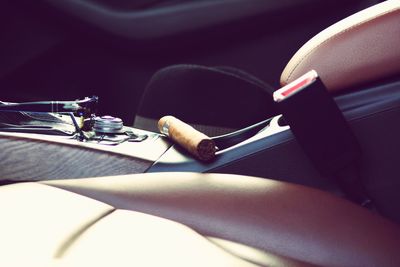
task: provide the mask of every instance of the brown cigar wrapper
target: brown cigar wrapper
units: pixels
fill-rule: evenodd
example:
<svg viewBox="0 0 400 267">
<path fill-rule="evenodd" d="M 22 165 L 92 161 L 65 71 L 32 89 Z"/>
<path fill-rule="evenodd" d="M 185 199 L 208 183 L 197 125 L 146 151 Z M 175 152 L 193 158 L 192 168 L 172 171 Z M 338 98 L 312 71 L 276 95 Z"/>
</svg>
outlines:
<svg viewBox="0 0 400 267">
<path fill-rule="evenodd" d="M 174 141 L 180 145 L 193 155 L 199 159 L 203 161 L 208 161 L 212 160 L 215 156 L 216 148 L 214 141 L 210 137 L 198 131 L 189 125 L 172 116 L 163 116 L 158 122 L 158 128 L 160 132 L 166 135 Z"/>
</svg>

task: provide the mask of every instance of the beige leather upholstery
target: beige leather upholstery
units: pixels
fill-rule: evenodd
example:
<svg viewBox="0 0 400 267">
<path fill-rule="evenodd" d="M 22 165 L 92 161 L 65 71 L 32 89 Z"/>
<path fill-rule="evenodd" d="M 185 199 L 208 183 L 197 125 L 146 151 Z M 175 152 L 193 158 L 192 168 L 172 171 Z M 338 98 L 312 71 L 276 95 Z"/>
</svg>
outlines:
<svg viewBox="0 0 400 267">
<path fill-rule="evenodd" d="M 0 187 L 0 209 L 1 213 L 0 228 L 0 266 L 10 266 L 4 263 L 20 258 L 37 262 L 44 262 L 50 258 L 57 256 L 66 247 L 70 241 L 70 237 L 76 235 L 78 229 L 85 229 L 98 220 L 113 211 L 113 207 L 106 204 L 83 197 L 79 197 L 66 191 L 38 184 L 31 183 L 27 184 L 21 184 Z"/>
<path fill-rule="evenodd" d="M 321 266 L 400 266 L 400 255 L 397 250 L 400 245 L 400 234 L 398 226 L 352 204 L 317 190 L 266 179 L 230 175 L 174 173 L 163 173 L 96 179 L 62 180 L 46 183 L 93 198 L 118 208 L 135 210 L 173 220 L 184 224 L 204 235 L 230 240 L 276 254 Z"/>
<path fill-rule="evenodd" d="M 161 264 L 167 266 L 390 266 L 400 266 L 400 233 L 399 226 L 350 203 L 320 191 L 286 183 L 259 178 L 231 175 L 176 173 L 161 173 L 85 179 L 50 181 L 39 184 L 28 183 L 0 187 L 0 209 L 2 213 L 0 224 L 0 250 L 5 257 L 0 257 L 0 266 L 7 266 L 7 260 L 24 259 L 30 262 L 62 259 L 62 263 L 93 265 L 114 262 L 113 266 L 153 266 Z M 233 246 L 227 240 L 235 242 Z"/>
<path fill-rule="evenodd" d="M 400 1 L 396 0 L 389 0 L 376 5 L 355 14 L 335 24 L 321 32 L 305 44 L 291 59 L 284 70 L 281 77 L 281 84 L 285 85 L 299 77 L 308 71 L 313 69 L 317 71 L 327 87 L 331 91 L 339 91 L 355 85 L 394 75 L 400 73 Z"/>
</svg>

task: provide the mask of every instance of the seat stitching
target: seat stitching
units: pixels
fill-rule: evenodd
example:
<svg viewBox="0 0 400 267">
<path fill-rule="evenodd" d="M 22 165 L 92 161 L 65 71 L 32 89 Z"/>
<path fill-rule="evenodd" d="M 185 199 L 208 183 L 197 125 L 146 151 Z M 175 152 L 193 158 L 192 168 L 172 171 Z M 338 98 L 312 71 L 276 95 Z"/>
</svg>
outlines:
<svg viewBox="0 0 400 267">
<path fill-rule="evenodd" d="M 81 228 L 76 232 L 69 237 L 60 247 L 53 257 L 58 258 L 62 258 L 62 256 L 66 253 L 68 249 L 72 247 L 73 243 L 78 240 L 81 235 L 91 227 L 101 220 L 108 216 L 112 213 L 116 211 L 115 207 L 112 209 L 108 210 L 101 214 L 96 218 L 88 222 Z"/>
</svg>

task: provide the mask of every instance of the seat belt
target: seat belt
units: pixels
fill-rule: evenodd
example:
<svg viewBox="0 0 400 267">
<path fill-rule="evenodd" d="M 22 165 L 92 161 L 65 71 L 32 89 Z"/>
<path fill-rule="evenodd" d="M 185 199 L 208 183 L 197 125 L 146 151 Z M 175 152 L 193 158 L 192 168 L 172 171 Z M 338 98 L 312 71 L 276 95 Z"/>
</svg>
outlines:
<svg viewBox="0 0 400 267">
<path fill-rule="evenodd" d="M 368 195 L 363 185 L 357 164 L 362 152 L 359 144 L 342 113 L 322 82 L 316 71 L 312 70 L 291 83 L 274 92 L 273 97 L 283 115 L 284 119 L 290 127 L 295 137 L 305 153 L 311 161 L 316 169 L 323 175 L 334 179 L 345 194 L 348 199 L 362 206 L 372 209 L 375 209 L 372 200 Z"/>
</svg>

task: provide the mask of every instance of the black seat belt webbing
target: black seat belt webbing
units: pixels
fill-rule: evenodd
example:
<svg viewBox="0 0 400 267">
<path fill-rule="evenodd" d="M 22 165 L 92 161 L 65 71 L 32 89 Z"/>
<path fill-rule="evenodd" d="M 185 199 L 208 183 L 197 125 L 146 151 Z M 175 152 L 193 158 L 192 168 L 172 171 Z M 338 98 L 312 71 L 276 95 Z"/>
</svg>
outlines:
<svg viewBox="0 0 400 267">
<path fill-rule="evenodd" d="M 349 199 L 359 204 L 367 207 L 371 207 L 373 203 L 363 187 L 357 166 L 357 161 L 361 155 L 361 149 L 357 140 L 345 119 L 342 113 L 322 82 L 315 71 L 310 71 L 298 79 L 274 92 L 274 99 L 297 140 L 305 153 L 319 172 L 325 176 L 333 177 Z"/>
</svg>

